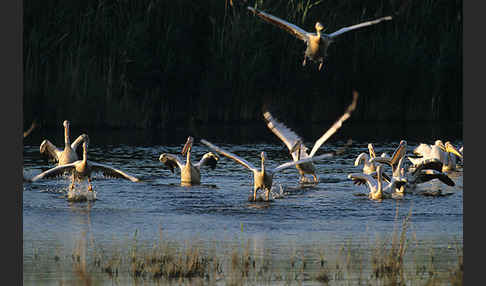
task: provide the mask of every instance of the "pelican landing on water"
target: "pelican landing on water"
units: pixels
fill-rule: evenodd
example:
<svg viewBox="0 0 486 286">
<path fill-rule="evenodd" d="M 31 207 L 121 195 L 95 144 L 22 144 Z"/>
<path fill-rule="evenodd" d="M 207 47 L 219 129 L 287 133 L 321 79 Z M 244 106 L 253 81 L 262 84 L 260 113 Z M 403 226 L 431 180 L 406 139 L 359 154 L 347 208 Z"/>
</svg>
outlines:
<svg viewBox="0 0 486 286">
<path fill-rule="evenodd" d="M 63 150 L 58 148 L 47 139 L 43 140 L 40 146 L 40 153 L 48 156 L 58 163 L 58 166 L 71 163 L 77 161 L 78 157 L 75 151 L 81 142 L 87 141 L 87 135 L 85 134 L 80 135 L 72 144 L 70 141 L 70 124 L 68 120 L 63 121 L 64 131 L 64 137 L 65 145 Z"/>
<path fill-rule="evenodd" d="M 160 155 L 159 160 L 166 166 L 174 173 L 175 167 L 179 167 L 181 171 L 181 185 L 193 185 L 200 184 L 201 179 L 200 174 L 200 167 L 207 165 L 213 169 L 215 168 L 219 158 L 218 156 L 211 152 L 204 154 L 200 161 L 194 164 L 192 163 L 191 158 L 191 151 L 194 139 L 190 136 L 187 140 L 184 146 L 182 151 L 182 155 L 187 155 L 186 159 L 186 163 L 177 155 L 164 153 Z"/>
<path fill-rule="evenodd" d="M 273 181 L 273 176 L 278 172 L 295 165 L 304 163 L 333 156 L 333 154 L 331 153 L 321 155 L 307 158 L 297 161 L 284 163 L 275 168 L 271 168 L 265 167 L 266 154 L 263 150 L 260 155 L 261 159 L 261 169 L 257 168 L 250 163 L 244 159 L 213 144 L 203 139 L 200 141 L 214 151 L 219 153 L 222 155 L 235 161 L 248 169 L 253 172 L 254 185 L 253 188 L 253 201 L 256 201 L 256 196 L 259 189 L 265 191 L 265 200 L 269 201 L 269 193 L 270 193 Z"/>
<path fill-rule="evenodd" d="M 358 93 L 354 91 L 353 100 L 344 113 L 320 138 L 315 143 L 309 155 L 307 152 L 307 148 L 303 143 L 302 139 L 294 132 L 282 123 L 277 120 L 271 115 L 269 111 L 265 111 L 263 115 L 268 127 L 288 148 L 294 162 L 301 159 L 312 158 L 320 147 L 341 127 L 343 122 L 349 118 L 356 107 L 358 97 Z M 305 161 L 307 162 L 295 165 L 301 177 L 299 182 L 306 182 L 307 180 L 305 174 L 313 175 L 314 183 L 318 183 L 318 179 L 313 162 L 311 161 Z"/>
<path fill-rule="evenodd" d="M 110 177 L 126 179 L 137 183 L 139 179 L 122 171 L 106 165 L 93 162 L 87 160 L 88 144 L 89 139 L 87 137 L 83 144 L 83 156 L 82 160 L 78 160 L 72 163 L 61 165 L 50 169 L 36 176 L 31 179 L 32 182 L 45 178 L 48 178 L 63 175 L 66 171 L 71 172 L 72 176 L 72 182 L 69 188 L 70 190 L 74 189 L 75 181 L 79 181 L 87 179 L 88 183 L 88 190 L 92 191 L 91 180 L 91 173 L 97 171 L 101 172 L 106 176 Z"/>
<path fill-rule="evenodd" d="M 375 20 L 365 22 L 351 26 L 344 27 L 330 34 L 326 34 L 321 32 L 324 28 L 321 23 L 317 22 L 315 25 L 316 33 L 308 32 L 297 26 L 275 16 L 256 9 L 252 7 L 248 7 L 249 10 L 262 19 L 283 29 L 306 43 L 307 47 L 304 54 L 304 59 L 302 65 L 305 66 L 307 58 L 315 62 L 319 62 L 319 71 L 322 68 L 324 61 L 327 57 L 327 50 L 330 44 L 333 43 L 336 37 L 346 32 L 356 29 L 376 24 L 388 20 L 392 20 L 391 16 L 382 17 Z"/>
</svg>

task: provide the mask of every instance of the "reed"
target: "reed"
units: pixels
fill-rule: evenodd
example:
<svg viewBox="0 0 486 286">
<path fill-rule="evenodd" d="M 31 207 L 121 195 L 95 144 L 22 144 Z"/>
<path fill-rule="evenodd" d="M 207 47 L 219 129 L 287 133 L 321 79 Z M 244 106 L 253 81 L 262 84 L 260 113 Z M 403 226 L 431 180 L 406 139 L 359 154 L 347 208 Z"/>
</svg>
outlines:
<svg viewBox="0 0 486 286">
<path fill-rule="evenodd" d="M 23 46 L 24 92 L 23 102 L 24 126 L 36 118 L 46 127 L 55 127 L 66 118 L 86 127 L 143 128 L 165 128 L 169 126 L 187 126 L 191 117 L 201 124 L 219 122 L 232 123 L 261 121 L 261 108 L 265 103 L 288 115 L 289 120 L 333 121 L 346 104 L 352 89 L 358 90 L 362 96 L 353 119 L 360 120 L 414 121 L 421 120 L 462 122 L 462 1 L 340 1 L 223 1 L 209 0 L 204 2 L 151 0 L 131 1 L 85 1 L 81 3 L 47 0 L 41 4 L 31 0 L 24 3 Z M 318 19 L 329 32 L 342 27 L 385 15 L 394 15 L 393 21 L 345 34 L 329 50 L 329 59 L 321 73 L 312 65 L 301 67 L 304 44 L 285 32 L 254 17 L 245 8 L 249 5 L 257 7 L 311 30 Z"/>
</svg>

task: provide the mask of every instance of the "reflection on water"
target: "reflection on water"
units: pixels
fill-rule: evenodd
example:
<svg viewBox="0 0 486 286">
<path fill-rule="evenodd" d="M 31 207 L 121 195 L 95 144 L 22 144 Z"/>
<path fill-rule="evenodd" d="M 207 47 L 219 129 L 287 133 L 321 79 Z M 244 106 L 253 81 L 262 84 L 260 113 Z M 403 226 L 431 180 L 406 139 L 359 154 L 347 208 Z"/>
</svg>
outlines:
<svg viewBox="0 0 486 286">
<path fill-rule="evenodd" d="M 410 240 L 423 249 L 443 249 L 443 271 L 457 258 L 451 244 L 458 243 L 462 246 L 463 208 L 463 179 L 462 171 L 450 174 L 457 186 L 450 187 L 433 180 L 420 188 L 454 193 L 446 197 L 405 196 L 402 200 L 384 200 L 381 204 L 356 195 L 367 192 L 367 187 L 354 185 L 347 178 L 348 173 L 359 171 L 353 164 L 357 154 L 367 151 L 367 142 L 373 142 L 378 153 L 386 152 L 391 154 L 401 138 L 395 140 L 355 140 L 344 154 L 321 161 L 316 167 L 321 182 L 316 186 L 299 186 L 296 168 L 290 168 L 274 176 L 274 201 L 252 203 L 248 201 L 252 186 L 252 175 L 250 171 L 224 157 L 219 160 L 216 169 L 201 169 L 201 185 L 186 187 L 180 185 L 179 169 L 174 175 L 157 160 L 162 152 L 178 154 L 188 134 L 177 135 L 178 142 L 150 144 L 162 139 L 138 138 L 137 132 L 121 136 L 94 132 L 90 137 L 90 160 L 110 165 L 142 178 L 142 182 L 134 183 L 125 180 L 109 179 L 95 174 L 92 184 L 97 193 L 97 200 L 92 202 L 68 202 L 65 197 L 70 178 L 23 183 L 23 222 L 24 284 L 71 279 L 70 275 L 87 278 L 86 273 L 98 272 L 101 277 L 108 275 L 80 262 L 85 258 L 91 261 L 96 257 L 91 251 L 96 248 L 101 257 L 113 257 L 114 253 L 126 251 L 133 242 L 135 231 L 139 243 L 149 248 L 160 238 L 160 228 L 165 240 L 181 242 L 185 241 L 200 242 L 204 250 L 210 250 L 215 244 L 218 255 L 230 255 L 233 248 L 240 248 L 248 242 L 255 257 L 269 255 L 283 264 L 291 256 L 302 257 L 311 265 L 319 264 L 321 252 L 339 258 L 338 251 L 346 241 L 354 249 L 369 253 L 376 237 L 390 236 L 394 229 L 397 209 L 401 219 L 411 210 Z M 259 165 L 259 151 L 266 150 L 270 167 L 291 160 L 287 150 L 271 133 L 266 140 L 247 140 L 254 143 L 230 143 L 234 138 L 215 138 L 214 143 L 244 158 L 253 164 Z M 24 174 L 35 174 L 52 165 L 38 154 L 41 137 L 24 143 Z M 209 150 L 196 139 L 192 152 L 197 159 Z M 345 140 L 334 140 L 324 145 L 318 154 L 343 145 Z M 47 138 L 56 143 L 62 142 L 62 130 Z M 420 142 L 407 139 L 409 152 Z M 455 146 L 462 146 L 462 140 L 451 140 Z M 437 138 L 428 138 L 420 141 L 431 143 Z M 68 275 L 66 265 L 74 265 Z M 310 139 L 305 145 L 312 146 Z"/>
</svg>

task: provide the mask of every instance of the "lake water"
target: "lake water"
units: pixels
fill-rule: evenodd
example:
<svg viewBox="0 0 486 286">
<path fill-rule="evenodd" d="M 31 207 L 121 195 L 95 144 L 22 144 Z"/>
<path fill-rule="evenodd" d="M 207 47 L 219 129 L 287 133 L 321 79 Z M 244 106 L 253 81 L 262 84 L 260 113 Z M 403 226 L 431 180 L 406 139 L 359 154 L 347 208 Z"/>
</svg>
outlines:
<svg viewBox="0 0 486 286">
<path fill-rule="evenodd" d="M 315 248 L 338 249 L 346 242 L 356 246 L 373 244 L 376 238 L 390 236 L 396 224 L 397 209 L 400 221 L 411 211 L 409 235 L 417 245 L 422 245 L 424 253 L 434 249 L 443 249 L 443 272 L 454 263 L 455 251 L 451 246 L 457 243 L 462 246 L 463 234 L 463 171 L 449 174 L 456 184 L 453 188 L 435 181 L 421 185 L 421 189 L 438 190 L 453 194 L 445 197 L 427 197 L 409 194 L 399 201 L 393 199 L 375 202 L 356 194 L 366 194 L 369 190 L 364 186 L 356 186 L 347 177 L 348 173 L 361 172 L 361 167 L 354 167 L 354 161 L 360 152 L 367 152 L 367 143 L 372 142 L 379 155 L 383 152 L 392 153 L 400 139 L 359 138 L 341 155 L 315 163 L 320 182 L 317 186 L 302 186 L 298 184 L 299 175 L 295 168 L 286 169 L 274 177 L 274 193 L 284 192 L 282 196 L 270 202 L 249 202 L 248 197 L 252 188 L 253 180 L 251 172 L 230 159 L 221 157 L 215 170 L 203 169 L 201 173 L 202 186 L 180 187 L 179 169 L 174 175 L 157 160 L 161 153 L 180 154 L 188 134 L 179 134 L 176 140 L 164 140 L 144 135 L 145 141 L 137 132 L 106 134 L 91 132 L 88 159 L 113 166 L 141 178 L 141 182 L 135 183 L 125 180 L 105 178 L 96 174 L 92 183 L 98 199 L 93 202 L 70 203 L 64 198 L 70 182 L 68 178 L 50 179 L 23 184 L 23 221 L 24 285 L 54 284 L 74 277 L 55 264 L 54 256 L 67 261 L 81 235 L 85 234 L 108 252 L 127 245 L 134 237 L 150 246 L 152 242 L 159 239 L 161 228 L 164 239 L 181 242 L 197 241 L 206 246 L 216 242 L 220 251 L 249 242 L 255 251 L 268 251 L 275 257 L 284 259 L 293 253 L 311 253 Z M 267 166 L 276 166 L 290 160 L 288 150 L 271 134 L 255 140 L 206 138 L 211 142 L 247 160 L 256 166 L 260 165 L 259 153 L 264 150 L 267 154 Z M 48 134 L 40 133 L 24 141 L 23 165 L 25 176 L 32 176 L 53 165 L 39 154 L 39 144 L 45 137 L 55 144 L 62 143 L 62 129 Z M 192 151 L 192 158 L 198 160 L 210 150 L 196 138 Z M 322 146 L 318 154 L 343 146 L 346 141 L 332 140 Z M 421 141 L 432 144 L 435 137 L 418 141 L 408 140 L 408 155 Z M 99 284 L 111 285 L 112 280 L 98 273 Z M 451 140 L 455 146 L 463 146 L 462 140 Z M 49 263 L 36 263 L 37 255 Z M 314 142 L 308 141 L 305 146 L 311 147 Z M 76 137 L 81 132 L 71 132 Z"/>
</svg>

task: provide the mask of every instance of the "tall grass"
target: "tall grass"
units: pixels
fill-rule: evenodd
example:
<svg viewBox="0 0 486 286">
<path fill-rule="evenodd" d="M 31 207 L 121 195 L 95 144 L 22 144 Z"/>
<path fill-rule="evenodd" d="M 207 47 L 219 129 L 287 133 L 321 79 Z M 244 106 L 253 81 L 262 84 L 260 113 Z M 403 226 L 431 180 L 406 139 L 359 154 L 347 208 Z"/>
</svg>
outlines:
<svg viewBox="0 0 486 286">
<path fill-rule="evenodd" d="M 24 125 L 38 117 L 45 127 L 56 126 L 66 118 L 85 126 L 110 127 L 161 128 L 171 126 L 188 126 L 191 118 L 200 123 L 261 121 L 261 107 L 266 104 L 281 111 L 290 120 L 333 121 L 347 103 L 353 88 L 362 95 L 353 120 L 393 120 L 398 121 L 431 120 L 462 121 L 462 1 L 427 0 L 423 1 L 280 1 L 187 1 L 142 0 L 138 1 L 84 1 L 77 3 L 49 0 L 41 3 L 26 0 L 24 7 L 23 63 L 24 67 Z M 320 21 L 328 32 L 363 21 L 386 15 L 394 15 L 393 21 L 345 34 L 329 48 L 329 59 L 320 73 L 315 65 L 301 66 L 305 44 L 285 32 L 254 17 L 245 9 L 250 4 L 312 31 L 315 21 Z"/>
</svg>

